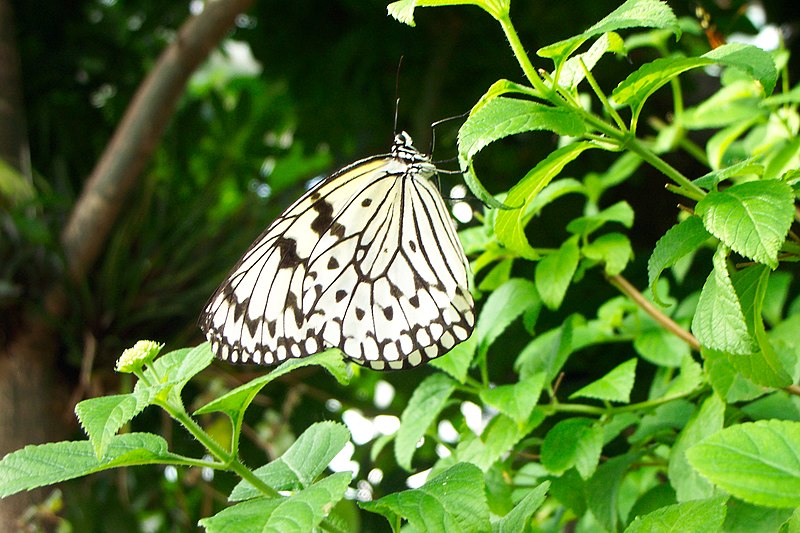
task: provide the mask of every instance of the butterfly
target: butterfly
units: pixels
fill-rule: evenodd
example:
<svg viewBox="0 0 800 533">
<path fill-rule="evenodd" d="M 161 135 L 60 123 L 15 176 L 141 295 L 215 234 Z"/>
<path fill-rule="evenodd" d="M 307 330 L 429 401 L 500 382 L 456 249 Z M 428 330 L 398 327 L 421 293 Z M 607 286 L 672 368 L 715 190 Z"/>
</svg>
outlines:
<svg viewBox="0 0 800 533">
<path fill-rule="evenodd" d="M 377 370 L 395 370 L 417 366 L 445 353 L 471 335 L 475 321 L 474 302 L 469 289 L 469 265 L 444 200 L 431 178 L 438 172 L 430 157 L 418 151 L 406 131 L 396 135 L 390 153 L 358 160 L 322 180 L 278 216 L 254 242 L 210 298 L 198 321 L 218 358 L 235 363 L 278 364 L 289 359 L 308 356 L 328 348 L 338 348 L 353 362 Z"/>
</svg>

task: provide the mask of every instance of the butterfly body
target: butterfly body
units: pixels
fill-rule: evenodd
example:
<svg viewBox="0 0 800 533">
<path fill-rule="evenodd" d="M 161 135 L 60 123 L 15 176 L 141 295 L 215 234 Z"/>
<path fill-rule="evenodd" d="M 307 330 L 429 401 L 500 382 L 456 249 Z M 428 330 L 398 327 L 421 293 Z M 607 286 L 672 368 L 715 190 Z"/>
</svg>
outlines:
<svg viewBox="0 0 800 533">
<path fill-rule="evenodd" d="M 229 361 L 273 365 L 293 357 L 303 357 L 335 346 L 357 363 L 381 371 L 415 366 L 445 353 L 472 333 L 475 307 L 468 286 L 468 264 L 443 199 L 430 178 L 436 174 L 436 166 L 415 148 L 406 132 L 397 135 L 390 154 L 362 159 L 324 179 L 284 211 L 250 247 L 209 301 L 199 321 L 217 356 Z"/>
</svg>

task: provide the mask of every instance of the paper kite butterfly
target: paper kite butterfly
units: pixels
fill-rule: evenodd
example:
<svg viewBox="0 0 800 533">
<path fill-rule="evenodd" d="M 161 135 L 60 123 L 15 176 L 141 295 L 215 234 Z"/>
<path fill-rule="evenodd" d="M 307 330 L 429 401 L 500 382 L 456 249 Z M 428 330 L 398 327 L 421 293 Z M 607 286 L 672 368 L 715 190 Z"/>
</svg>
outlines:
<svg viewBox="0 0 800 533">
<path fill-rule="evenodd" d="M 438 172 L 430 157 L 413 148 L 411 136 L 404 132 L 396 135 L 390 153 L 358 160 L 321 181 L 283 212 L 250 247 L 209 300 L 198 322 L 219 358 L 230 362 L 272 365 L 336 347 L 356 363 L 379 371 L 414 367 L 445 353 L 470 336 L 475 320 L 473 299 L 469 290 L 469 266 L 446 205 L 436 185 L 430 179 Z"/>
</svg>

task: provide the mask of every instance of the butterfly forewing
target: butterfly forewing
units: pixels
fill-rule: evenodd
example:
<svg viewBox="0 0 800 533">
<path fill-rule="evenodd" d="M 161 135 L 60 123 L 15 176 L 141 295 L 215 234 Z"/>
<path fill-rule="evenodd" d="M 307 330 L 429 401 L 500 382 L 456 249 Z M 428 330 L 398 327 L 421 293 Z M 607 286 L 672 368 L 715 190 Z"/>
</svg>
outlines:
<svg viewBox="0 0 800 533">
<path fill-rule="evenodd" d="M 469 336 L 474 324 L 473 301 L 468 288 L 468 265 L 444 201 L 430 179 L 436 168 L 412 147 L 409 135 L 397 135 L 391 154 L 360 160 L 331 176 L 306 193 L 275 220 L 245 254 L 210 300 L 199 322 L 219 357 L 230 361 L 276 364 L 290 357 L 303 357 L 329 347 L 337 347 L 357 363 L 381 370 L 414 366 L 444 353 Z"/>
</svg>

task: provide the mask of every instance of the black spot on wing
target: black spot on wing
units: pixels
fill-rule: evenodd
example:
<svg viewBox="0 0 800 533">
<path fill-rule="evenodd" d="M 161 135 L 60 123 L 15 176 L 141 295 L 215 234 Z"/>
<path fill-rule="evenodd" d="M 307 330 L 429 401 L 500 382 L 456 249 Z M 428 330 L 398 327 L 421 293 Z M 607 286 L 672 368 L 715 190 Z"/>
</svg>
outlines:
<svg viewBox="0 0 800 533">
<path fill-rule="evenodd" d="M 300 265 L 302 261 L 297 253 L 296 246 L 296 240 L 282 236 L 275 239 L 274 247 L 278 248 L 281 258 L 278 267 L 282 269 L 285 268 L 293 269 Z"/>
</svg>

